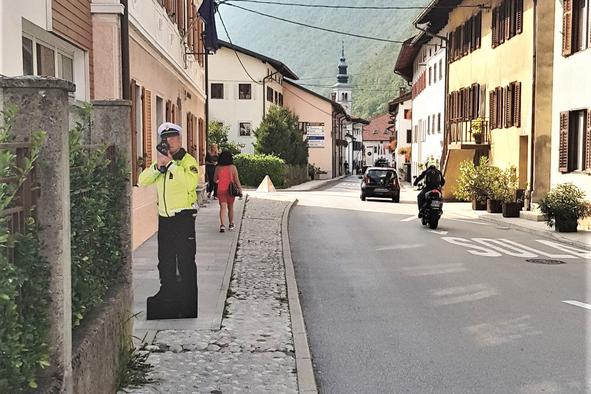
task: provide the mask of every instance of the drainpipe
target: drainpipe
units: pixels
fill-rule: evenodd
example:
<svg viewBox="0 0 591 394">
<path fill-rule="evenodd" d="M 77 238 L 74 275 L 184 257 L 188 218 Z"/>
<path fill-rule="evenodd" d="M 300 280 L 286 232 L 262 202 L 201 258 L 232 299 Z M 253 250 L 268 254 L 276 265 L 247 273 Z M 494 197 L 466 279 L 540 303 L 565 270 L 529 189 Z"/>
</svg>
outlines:
<svg viewBox="0 0 591 394">
<path fill-rule="evenodd" d="M 122 72 L 121 70 L 122 86 L 122 98 L 125 100 L 130 100 L 131 96 L 130 79 L 130 67 L 129 44 L 129 23 L 128 4 L 128 0 L 120 0 L 121 4 L 124 8 L 124 12 L 121 19 L 121 28 L 120 32 L 121 48 L 121 64 Z"/>
<path fill-rule="evenodd" d="M 531 128 L 530 151 L 530 163 L 529 190 L 527 191 L 526 206 L 527 211 L 532 211 L 532 202 L 535 185 L 534 181 L 535 177 L 534 165 L 535 161 L 535 123 L 536 119 L 535 114 L 537 70 L 537 57 L 536 42 L 537 36 L 536 32 L 537 26 L 537 0 L 533 0 L 533 56 L 532 73 L 533 77 L 532 94 L 532 121 Z"/>
<path fill-rule="evenodd" d="M 445 62 L 446 68 L 445 72 L 444 111 L 444 142 L 443 140 L 444 147 L 443 147 L 445 155 L 442 154 L 440 161 L 441 170 L 445 172 L 446 159 L 449 142 L 447 126 L 448 124 L 448 112 L 447 114 L 448 101 L 447 103 L 449 88 L 449 58 L 448 54 L 449 48 L 449 43 L 447 37 L 432 33 L 427 30 L 422 28 L 421 29 L 415 21 L 414 26 L 415 28 L 434 38 L 438 38 L 445 42 Z"/>
</svg>

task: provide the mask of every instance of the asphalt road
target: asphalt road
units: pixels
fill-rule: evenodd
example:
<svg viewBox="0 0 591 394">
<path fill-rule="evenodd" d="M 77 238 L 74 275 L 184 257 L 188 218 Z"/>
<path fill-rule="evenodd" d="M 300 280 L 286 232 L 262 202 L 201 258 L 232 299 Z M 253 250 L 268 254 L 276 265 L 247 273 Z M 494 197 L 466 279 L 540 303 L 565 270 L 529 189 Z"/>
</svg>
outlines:
<svg viewBox="0 0 591 394">
<path fill-rule="evenodd" d="M 591 310 L 585 309 L 586 293 L 587 255 L 559 244 L 544 243 L 552 240 L 445 212 L 437 232 L 429 231 L 411 216 L 416 214 L 415 192 L 404 192 L 400 205 L 385 201 L 360 202 L 358 179 L 351 177 L 324 190 L 298 194 L 299 203 L 292 212 L 290 223 L 291 247 L 319 390 L 324 393 L 574 393 L 591 391 L 586 374 L 589 369 L 586 335 Z M 558 259 L 566 264 L 554 265 L 529 263 L 526 258 Z"/>
</svg>

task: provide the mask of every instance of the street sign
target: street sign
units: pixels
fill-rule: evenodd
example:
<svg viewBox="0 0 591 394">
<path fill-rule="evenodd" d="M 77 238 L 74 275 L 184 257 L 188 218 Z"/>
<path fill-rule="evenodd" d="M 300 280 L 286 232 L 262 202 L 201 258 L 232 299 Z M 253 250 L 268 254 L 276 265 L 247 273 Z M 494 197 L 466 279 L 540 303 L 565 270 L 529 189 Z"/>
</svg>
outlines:
<svg viewBox="0 0 591 394">
<path fill-rule="evenodd" d="M 308 144 L 309 148 L 324 148 L 325 144 L 325 140 L 324 123 L 312 123 L 307 125 L 306 134 L 308 140 Z"/>
</svg>

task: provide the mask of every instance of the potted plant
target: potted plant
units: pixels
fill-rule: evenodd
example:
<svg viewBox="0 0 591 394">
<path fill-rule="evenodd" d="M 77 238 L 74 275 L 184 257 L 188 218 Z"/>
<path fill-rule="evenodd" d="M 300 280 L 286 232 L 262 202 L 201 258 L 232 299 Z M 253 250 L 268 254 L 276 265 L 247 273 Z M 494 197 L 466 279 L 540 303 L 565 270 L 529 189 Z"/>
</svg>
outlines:
<svg viewBox="0 0 591 394">
<path fill-rule="evenodd" d="M 523 208 L 523 193 L 518 193 L 518 182 L 517 171 L 515 167 L 511 166 L 510 168 L 503 171 L 501 175 L 504 186 L 504 191 L 502 209 L 503 217 L 519 217 L 521 209 Z"/>
<path fill-rule="evenodd" d="M 483 138 L 484 120 L 480 117 L 474 120 L 471 124 L 471 134 L 476 144 L 480 144 L 483 142 Z"/>
<path fill-rule="evenodd" d="M 585 193 L 578 187 L 570 183 L 566 183 L 555 186 L 540 202 L 539 205 L 541 211 L 544 215 L 548 226 L 552 227 L 555 225 L 556 231 L 561 232 L 577 232 L 578 220 L 587 216 L 591 215 L 591 203 L 585 200 Z"/>
<path fill-rule="evenodd" d="M 489 189 L 490 169 L 488 158 L 484 155 L 476 167 L 471 159 L 463 161 L 460 165 L 460 172 L 454 193 L 455 197 L 463 201 L 472 201 L 472 210 L 485 210 L 487 207 L 487 195 Z"/>
<path fill-rule="evenodd" d="M 494 167 L 490 166 L 486 175 L 488 180 L 487 191 L 487 209 L 486 207 L 488 213 L 502 213 L 502 204 L 506 194 L 505 183 L 503 177 L 503 172 L 498 167 Z"/>
</svg>

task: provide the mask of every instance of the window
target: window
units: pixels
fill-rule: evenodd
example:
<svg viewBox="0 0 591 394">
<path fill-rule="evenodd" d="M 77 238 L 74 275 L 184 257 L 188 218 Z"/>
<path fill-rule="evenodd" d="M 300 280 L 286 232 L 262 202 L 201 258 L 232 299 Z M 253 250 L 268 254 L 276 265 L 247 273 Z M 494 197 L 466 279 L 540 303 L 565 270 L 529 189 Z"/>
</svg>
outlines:
<svg viewBox="0 0 591 394">
<path fill-rule="evenodd" d="M 440 58 L 439 63 L 439 79 L 440 81 L 443 77 L 443 72 L 442 61 Z"/>
<path fill-rule="evenodd" d="M 575 171 L 591 171 L 591 109 L 589 110 L 580 110 L 560 113 L 559 163 L 559 170 L 564 173 Z"/>
<path fill-rule="evenodd" d="M 271 87 L 267 87 L 267 101 L 272 102 L 273 102 L 274 96 L 274 91 Z"/>
<path fill-rule="evenodd" d="M 408 144 L 412 143 L 412 129 L 407 129 L 406 134 L 406 141 Z"/>
<path fill-rule="evenodd" d="M 579 51 L 589 48 L 591 44 L 591 35 L 589 25 L 589 9 L 590 7 L 589 0 L 564 0 L 563 5 L 563 56 L 568 56 Z"/>
<path fill-rule="evenodd" d="M 457 27 L 455 31 L 448 33 L 448 44 L 449 48 L 448 53 L 449 61 L 451 62 L 455 61 L 481 47 L 482 23 L 482 12 L 479 13 L 471 17 L 462 25 Z"/>
<path fill-rule="evenodd" d="M 48 76 L 55 76 L 55 51 L 45 46 L 38 43 L 36 46 L 37 54 L 37 75 Z"/>
<path fill-rule="evenodd" d="M 336 101 L 336 95 L 337 97 L 336 93 L 332 93 L 331 95 L 331 99 L 333 102 Z"/>
<path fill-rule="evenodd" d="M 283 94 L 279 93 L 278 96 L 278 104 L 281 106 L 283 106 Z"/>
<path fill-rule="evenodd" d="M 504 87 L 498 87 L 489 93 L 489 105 L 490 111 L 489 116 L 491 129 L 517 127 L 521 127 L 521 82 L 514 82 L 509 85 Z"/>
<path fill-rule="evenodd" d="M 433 68 L 433 82 L 435 83 L 437 80 L 437 63 L 436 63 Z"/>
<path fill-rule="evenodd" d="M 429 80 L 428 84 L 431 85 L 432 83 L 432 69 L 433 68 L 429 67 L 428 74 L 429 75 L 428 82 Z"/>
<path fill-rule="evenodd" d="M 500 5 L 492 10 L 492 23 L 491 27 L 492 39 L 492 47 L 494 48 L 509 40 L 523 31 L 523 0 L 503 0 Z"/>
<path fill-rule="evenodd" d="M 430 134 L 431 134 L 431 117 L 429 114 L 427 121 L 427 133 Z"/>
<path fill-rule="evenodd" d="M 239 99 L 242 100 L 249 100 L 252 98 L 251 96 L 252 90 L 251 92 L 252 87 L 251 84 L 239 84 Z"/>
<path fill-rule="evenodd" d="M 164 124 L 164 102 L 162 98 L 157 96 L 156 99 L 156 124 L 158 128 L 163 122 Z"/>
<path fill-rule="evenodd" d="M 61 75 L 62 79 L 69 80 L 67 81 L 73 82 L 74 78 L 73 61 L 72 59 L 62 54 L 61 56 L 60 54 L 59 71 L 59 75 Z"/>
<path fill-rule="evenodd" d="M 278 93 L 276 90 L 274 93 L 274 103 L 277 104 L 278 104 Z"/>
<path fill-rule="evenodd" d="M 212 83 L 211 86 L 211 99 L 224 99 L 224 84 L 222 83 Z"/>
<path fill-rule="evenodd" d="M 437 121 L 438 127 L 437 125 L 437 130 L 440 134 L 441 130 L 441 113 L 439 113 L 437 117 Z"/>
<path fill-rule="evenodd" d="M 23 64 L 23 75 L 34 75 L 33 48 L 33 44 L 32 40 L 26 37 L 23 37 L 22 40 Z"/>
<path fill-rule="evenodd" d="M 431 131 L 432 129 L 432 134 L 435 134 L 436 130 L 435 125 L 435 120 L 436 118 L 434 114 L 432 117 L 432 124 Z"/>
<path fill-rule="evenodd" d="M 242 136 L 251 136 L 251 131 L 252 131 L 250 122 L 243 122 L 239 123 L 239 135 Z"/>
<path fill-rule="evenodd" d="M 456 91 L 452 92 L 448 95 L 448 111 L 450 123 L 454 123 L 467 121 L 475 119 L 481 115 L 483 110 L 482 90 L 485 89 L 480 85 L 476 83 L 468 87 L 462 88 Z"/>
</svg>

